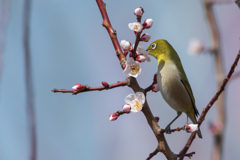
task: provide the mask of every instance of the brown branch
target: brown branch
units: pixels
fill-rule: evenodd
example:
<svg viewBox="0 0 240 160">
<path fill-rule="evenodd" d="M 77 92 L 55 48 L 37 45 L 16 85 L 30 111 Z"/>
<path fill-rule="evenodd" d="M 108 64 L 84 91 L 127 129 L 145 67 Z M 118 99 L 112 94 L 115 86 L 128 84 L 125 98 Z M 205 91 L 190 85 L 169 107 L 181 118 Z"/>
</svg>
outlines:
<svg viewBox="0 0 240 160">
<path fill-rule="evenodd" d="M 111 89 L 118 87 L 125 86 L 129 85 L 128 84 L 128 82 L 126 81 L 122 81 L 106 86 L 93 87 L 89 87 L 88 85 L 83 86 L 81 90 L 76 90 L 78 89 L 73 90 L 59 89 L 53 89 L 52 92 L 70 93 L 74 94 L 72 95 L 77 95 L 79 93 L 93 91 L 99 91 Z"/>
<path fill-rule="evenodd" d="M 195 155 L 195 152 L 190 152 L 192 153 L 182 154 L 177 154 L 177 157 L 182 157 L 186 156 L 190 158 L 190 160 L 194 153 Z"/>
<path fill-rule="evenodd" d="M 235 75 L 234 73 L 231 79 L 231 81 L 240 77 L 240 71 L 236 72 L 235 71 Z"/>
<path fill-rule="evenodd" d="M 26 103 L 28 120 L 28 124 L 30 135 L 30 141 L 31 145 L 30 149 L 31 149 L 30 153 L 31 155 L 30 156 L 31 160 L 36 160 L 37 150 L 36 131 L 35 121 L 34 102 L 34 94 L 32 86 L 31 66 L 30 50 L 29 41 L 30 34 L 29 29 L 30 20 L 31 0 L 25 0 L 24 11 L 23 23 L 24 27 L 24 40 L 25 60 L 25 69 L 26 89 L 26 95 L 27 93 L 26 100 L 27 101 Z"/>
<path fill-rule="evenodd" d="M 165 137 L 163 133 L 161 133 L 161 129 L 159 125 L 157 124 L 156 120 L 153 115 L 148 105 L 147 100 L 143 106 L 142 112 L 143 112 L 147 120 L 149 125 L 154 133 L 158 141 L 159 151 L 163 153 L 166 157 L 167 159 L 172 160 L 176 160 L 177 158 L 177 156 L 172 152 L 167 143 Z M 96 0 L 97 3 L 103 18 L 103 24 L 106 28 L 107 29 L 110 36 L 113 44 L 115 48 L 118 55 L 119 60 L 122 68 L 126 60 L 126 58 L 123 54 L 119 45 L 118 41 L 116 37 L 116 35 L 112 34 L 117 32 L 115 31 L 114 33 L 112 27 L 108 18 L 108 17 L 105 6 L 106 6 L 104 2 L 101 0 Z M 128 79 L 127 77 L 128 85 L 131 89 L 132 88 L 135 93 L 138 92 L 144 92 L 144 89 L 141 88 L 138 83 L 134 77 L 129 77 Z M 146 97 L 146 92 L 145 95 Z"/>
<path fill-rule="evenodd" d="M 171 129 L 170 128 L 169 133 L 177 131 L 185 130 L 185 127 L 181 127 L 180 129 L 179 127 L 175 129 Z M 165 133 L 166 132 L 164 128 L 163 130 L 162 128 L 161 133 Z"/>
<path fill-rule="evenodd" d="M 235 60 L 227 76 L 223 81 L 221 86 L 215 95 L 208 104 L 203 110 L 203 111 L 198 121 L 198 123 L 199 127 L 200 127 L 205 118 L 206 115 L 209 110 L 218 99 L 221 93 L 223 92 L 225 87 L 227 83 L 231 77 L 234 71 L 235 67 L 236 67 L 240 57 L 240 49 Z M 181 154 L 185 154 L 188 150 L 192 143 L 195 138 L 196 134 L 196 132 L 195 132 L 193 133 L 192 133 L 186 144 L 180 153 Z M 182 157 L 181 156 L 179 160 L 184 158 Z"/>
<path fill-rule="evenodd" d="M 149 154 L 149 157 L 145 160 L 149 160 L 156 155 L 157 155 L 158 151 L 159 153 L 159 148 L 158 148 L 153 152 Z"/>
<path fill-rule="evenodd" d="M 116 30 L 112 29 L 114 28 L 112 27 L 106 11 L 106 4 L 101 0 L 96 0 L 97 3 L 101 13 L 103 19 L 103 23 L 102 24 L 107 30 L 109 34 L 114 47 L 116 51 L 117 56 L 120 62 L 122 69 L 124 64 L 125 64 L 126 58 L 122 51 L 117 38 L 117 34 Z"/>
<path fill-rule="evenodd" d="M 215 67 L 216 71 L 217 87 L 218 89 L 222 84 L 222 80 L 224 79 L 225 75 L 223 69 L 223 64 L 221 55 L 220 40 L 220 36 L 218 27 L 216 23 L 216 19 L 213 10 L 213 3 L 208 0 L 203 0 L 206 12 L 206 15 L 211 32 L 212 36 L 212 52 L 214 55 Z M 212 154 L 213 156 L 213 160 L 220 160 L 222 156 L 223 141 L 224 135 L 226 116 L 225 101 L 225 97 L 226 99 L 225 93 L 222 93 L 217 102 L 217 122 L 222 124 L 222 128 L 223 129 L 219 130 L 218 134 L 214 135 L 214 142 Z"/>
</svg>

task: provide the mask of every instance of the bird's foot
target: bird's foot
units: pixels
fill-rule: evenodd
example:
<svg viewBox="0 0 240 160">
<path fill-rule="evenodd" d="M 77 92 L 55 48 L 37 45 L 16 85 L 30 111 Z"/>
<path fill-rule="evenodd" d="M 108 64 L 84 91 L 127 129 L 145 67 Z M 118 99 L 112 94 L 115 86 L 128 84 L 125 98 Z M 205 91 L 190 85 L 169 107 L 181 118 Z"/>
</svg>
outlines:
<svg viewBox="0 0 240 160">
<path fill-rule="evenodd" d="M 185 131 L 188 125 L 188 122 L 186 122 L 184 126 Z"/>
<path fill-rule="evenodd" d="M 165 129 L 166 134 L 171 134 L 170 129 L 171 129 L 169 124 Z"/>
</svg>

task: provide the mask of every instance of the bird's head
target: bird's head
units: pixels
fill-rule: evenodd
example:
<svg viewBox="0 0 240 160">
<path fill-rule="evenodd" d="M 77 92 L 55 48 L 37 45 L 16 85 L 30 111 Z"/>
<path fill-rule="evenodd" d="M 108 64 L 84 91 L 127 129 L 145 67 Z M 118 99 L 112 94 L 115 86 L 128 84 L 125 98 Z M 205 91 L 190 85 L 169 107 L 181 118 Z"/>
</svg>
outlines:
<svg viewBox="0 0 240 160">
<path fill-rule="evenodd" d="M 172 47 L 166 40 L 160 39 L 158 40 L 157 40 L 151 43 L 147 49 L 148 53 L 153 56 L 157 59 L 160 57 L 158 56 L 167 57 L 168 55 L 168 51 L 171 50 Z"/>
</svg>

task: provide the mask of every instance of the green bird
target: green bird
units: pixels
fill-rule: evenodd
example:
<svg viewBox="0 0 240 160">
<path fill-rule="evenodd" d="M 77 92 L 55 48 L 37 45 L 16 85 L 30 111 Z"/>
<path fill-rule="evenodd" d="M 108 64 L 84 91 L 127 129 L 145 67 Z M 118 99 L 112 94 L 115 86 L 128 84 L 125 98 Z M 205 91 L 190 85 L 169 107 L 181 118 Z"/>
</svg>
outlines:
<svg viewBox="0 0 240 160">
<path fill-rule="evenodd" d="M 198 124 L 196 118 L 199 114 L 199 113 L 196 107 L 195 102 L 194 96 L 190 85 L 184 70 L 182 66 L 181 61 L 177 53 L 171 45 L 165 40 L 160 39 L 151 43 L 147 50 L 149 54 L 157 59 L 158 61 L 157 83 L 163 98 L 173 109 L 177 111 L 177 116 L 169 123 L 165 129 L 169 134 L 170 126 L 183 112 L 187 115 L 187 121 L 185 127 L 188 123 L 188 116 L 194 124 Z M 202 138 L 202 135 L 200 129 L 198 129 L 197 132 L 199 138 Z"/>
</svg>

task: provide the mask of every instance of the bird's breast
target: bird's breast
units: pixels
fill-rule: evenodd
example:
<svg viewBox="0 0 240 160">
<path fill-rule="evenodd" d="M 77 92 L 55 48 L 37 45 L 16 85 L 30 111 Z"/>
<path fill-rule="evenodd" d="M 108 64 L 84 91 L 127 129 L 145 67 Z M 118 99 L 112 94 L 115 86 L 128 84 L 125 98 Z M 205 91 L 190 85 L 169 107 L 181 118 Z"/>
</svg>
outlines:
<svg viewBox="0 0 240 160">
<path fill-rule="evenodd" d="M 184 86 L 181 81 L 181 79 L 178 68 L 177 67 L 174 63 L 165 63 L 164 66 L 160 67 L 161 69 L 158 70 L 158 73 L 157 80 L 160 91 L 165 101 L 175 110 L 180 112 L 184 112 L 189 105 L 191 105 L 191 100 Z"/>
</svg>

